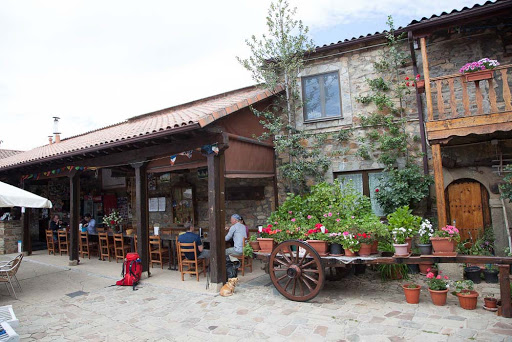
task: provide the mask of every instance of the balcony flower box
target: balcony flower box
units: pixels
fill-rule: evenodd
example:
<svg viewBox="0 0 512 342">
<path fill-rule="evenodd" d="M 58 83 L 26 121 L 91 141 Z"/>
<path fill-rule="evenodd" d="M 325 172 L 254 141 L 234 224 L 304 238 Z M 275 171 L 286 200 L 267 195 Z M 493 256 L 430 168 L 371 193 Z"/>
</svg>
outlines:
<svg viewBox="0 0 512 342">
<path fill-rule="evenodd" d="M 464 76 L 466 82 L 471 82 L 484 80 L 491 79 L 494 77 L 494 70 L 485 70 L 481 71 L 468 73 L 466 73 L 462 76 Z"/>
</svg>

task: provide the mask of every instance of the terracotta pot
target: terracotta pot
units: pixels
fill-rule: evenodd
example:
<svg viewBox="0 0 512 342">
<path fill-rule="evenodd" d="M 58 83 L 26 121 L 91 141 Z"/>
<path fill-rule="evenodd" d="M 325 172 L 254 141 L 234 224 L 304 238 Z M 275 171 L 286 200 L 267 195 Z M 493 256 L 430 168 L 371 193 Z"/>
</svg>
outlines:
<svg viewBox="0 0 512 342">
<path fill-rule="evenodd" d="M 468 73 L 464 74 L 464 79 L 465 77 L 466 82 L 477 81 L 489 79 L 492 79 L 494 75 L 494 70 L 482 70 L 484 71 L 480 71 Z"/>
<path fill-rule="evenodd" d="M 419 93 L 424 93 L 425 89 L 425 80 L 419 80 L 417 81 L 416 82 L 416 87 Z"/>
<path fill-rule="evenodd" d="M 345 249 L 345 256 L 349 256 L 351 257 L 356 256 L 356 253 L 348 249 Z"/>
<path fill-rule="evenodd" d="M 260 250 L 260 246 L 258 241 L 249 241 L 250 246 L 252 247 L 255 252 Z"/>
<path fill-rule="evenodd" d="M 370 256 L 371 254 L 371 250 L 372 246 L 371 244 L 361 243 L 361 244 L 359 252 L 359 256 Z"/>
<path fill-rule="evenodd" d="M 379 244 L 378 240 L 375 240 L 372 245 L 371 252 L 371 254 L 378 254 L 378 244 Z"/>
<path fill-rule="evenodd" d="M 260 252 L 265 253 L 271 253 L 274 248 L 276 244 L 273 238 L 259 238 L 256 240 L 258 240 L 260 248 Z"/>
<path fill-rule="evenodd" d="M 420 295 L 421 286 L 417 285 L 417 287 L 415 288 L 408 288 L 409 284 L 406 284 L 402 286 L 405 294 L 406 302 L 410 304 L 418 304 Z"/>
<path fill-rule="evenodd" d="M 476 309 L 478 296 L 479 296 L 478 292 L 474 291 L 470 291 L 462 293 L 457 293 L 457 297 L 459 298 L 459 303 L 462 308 L 468 310 L 472 310 Z"/>
<path fill-rule="evenodd" d="M 407 247 L 407 254 L 410 254 L 412 249 L 412 238 L 408 237 L 410 238 L 407 238 L 405 239 L 408 246 Z"/>
<path fill-rule="evenodd" d="M 497 308 L 497 299 L 495 298 L 490 297 L 486 297 L 485 299 L 484 297 L 484 304 L 486 308 Z"/>
<path fill-rule="evenodd" d="M 432 242 L 433 250 L 433 255 L 444 255 L 451 254 L 455 253 L 456 243 L 454 239 L 450 240 L 450 238 L 446 237 L 431 237 L 430 239 Z"/>
<path fill-rule="evenodd" d="M 428 289 L 428 290 L 430 293 L 433 304 L 437 306 L 444 306 L 446 303 L 448 289 L 439 291 Z"/>
<path fill-rule="evenodd" d="M 407 256 L 409 255 L 408 250 L 408 245 L 407 243 L 405 244 L 393 244 L 393 245 L 395 249 L 395 255 L 398 256 Z"/>
<path fill-rule="evenodd" d="M 430 272 L 434 273 L 437 277 L 437 270 L 435 269 L 433 269 L 434 264 L 432 263 L 420 263 L 419 265 L 420 273 L 425 275 L 428 273 L 427 269 L 430 269 Z"/>
<path fill-rule="evenodd" d="M 328 246 L 326 241 L 318 240 L 307 240 L 306 242 L 313 248 L 322 256 L 323 255 L 327 255 L 328 253 Z"/>
</svg>

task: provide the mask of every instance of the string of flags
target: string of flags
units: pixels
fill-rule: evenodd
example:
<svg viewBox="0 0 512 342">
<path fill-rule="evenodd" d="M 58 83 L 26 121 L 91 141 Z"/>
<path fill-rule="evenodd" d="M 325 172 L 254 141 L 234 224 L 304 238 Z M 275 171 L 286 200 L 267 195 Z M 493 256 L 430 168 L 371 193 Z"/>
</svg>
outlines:
<svg viewBox="0 0 512 342">
<path fill-rule="evenodd" d="M 201 152 L 201 154 L 205 156 L 214 153 L 214 154 L 218 154 L 219 152 L 218 143 L 210 145 L 205 145 L 200 148 L 196 148 L 195 150 L 191 150 L 182 152 L 175 155 L 171 155 L 170 158 L 170 164 L 173 165 L 175 164 L 177 156 L 180 155 L 186 156 L 190 159 L 192 158 L 193 152 L 198 151 L 196 152 Z"/>
<path fill-rule="evenodd" d="M 66 172 L 70 172 L 71 170 L 84 171 L 89 169 L 88 167 L 80 166 L 68 166 L 60 168 L 59 168 L 48 171 L 43 172 L 41 173 L 37 173 L 29 174 L 21 176 L 21 180 L 32 179 L 38 180 L 42 176 L 48 177 L 52 175 L 58 174 Z"/>
</svg>

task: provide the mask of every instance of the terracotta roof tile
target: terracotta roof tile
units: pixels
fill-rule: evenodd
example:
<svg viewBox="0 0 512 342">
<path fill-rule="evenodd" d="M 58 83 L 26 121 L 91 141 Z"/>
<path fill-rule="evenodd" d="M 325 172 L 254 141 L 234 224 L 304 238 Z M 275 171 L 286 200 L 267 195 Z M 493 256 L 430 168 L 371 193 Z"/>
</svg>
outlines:
<svg viewBox="0 0 512 342">
<path fill-rule="evenodd" d="M 235 110 L 242 108 L 271 96 L 271 92 L 254 86 L 236 90 L 199 100 L 150 113 L 133 117 L 123 122 L 61 140 L 61 142 L 43 146 L 0 159 L 0 170 L 47 158 L 68 154 L 76 151 L 85 150 L 102 145 L 106 145 L 146 135 L 150 135 L 167 130 L 171 134 L 176 128 L 196 125 L 203 127 Z M 275 91 L 281 91 L 280 87 Z"/>
<path fill-rule="evenodd" d="M 0 150 L 0 159 L 6 158 L 20 153 L 24 151 L 13 150 L 1 149 Z"/>
</svg>

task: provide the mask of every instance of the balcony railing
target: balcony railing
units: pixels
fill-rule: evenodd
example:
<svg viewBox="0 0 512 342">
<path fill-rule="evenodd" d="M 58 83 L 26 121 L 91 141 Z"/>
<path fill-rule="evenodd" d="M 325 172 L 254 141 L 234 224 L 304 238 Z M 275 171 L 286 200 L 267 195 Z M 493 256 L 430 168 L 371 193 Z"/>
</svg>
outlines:
<svg viewBox="0 0 512 342">
<path fill-rule="evenodd" d="M 474 81 L 467 82 L 464 75 L 459 74 L 455 74 L 431 78 L 430 82 L 432 99 L 433 113 L 433 120 L 428 121 L 445 120 L 505 112 L 512 111 L 511 80 L 512 64 L 500 66 L 494 69 L 494 77 L 488 80 Z"/>
</svg>

